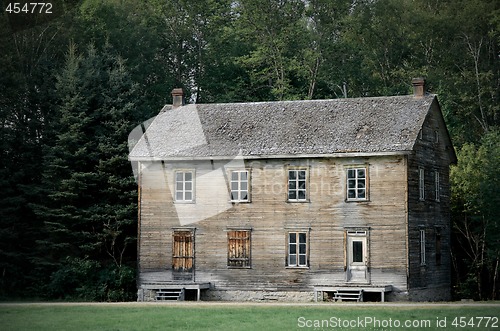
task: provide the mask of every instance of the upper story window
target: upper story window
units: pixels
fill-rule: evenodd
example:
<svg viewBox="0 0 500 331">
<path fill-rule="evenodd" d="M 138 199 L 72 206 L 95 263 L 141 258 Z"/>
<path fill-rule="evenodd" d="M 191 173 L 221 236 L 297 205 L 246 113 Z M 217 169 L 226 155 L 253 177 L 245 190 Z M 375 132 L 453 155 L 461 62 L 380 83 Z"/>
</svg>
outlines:
<svg viewBox="0 0 500 331">
<path fill-rule="evenodd" d="M 288 171 L 288 201 L 296 202 L 301 201 L 307 201 L 306 194 L 306 186 L 307 170 L 303 169 L 292 169 Z"/>
<path fill-rule="evenodd" d="M 368 199 L 367 184 L 367 167 L 360 167 L 358 168 L 351 168 L 347 169 L 347 201 L 364 201 Z"/>
<path fill-rule="evenodd" d="M 425 199 L 425 172 L 424 168 L 420 167 L 419 168 L 419 199 L 420 201 L 424 201 Z"/>
<path fill-rule="evenodd" d="M 249 202 L 249 172 L 246 170 L 240 170 L 236 171 L 231 171 L 230 190 L 230 197 L 232 202 Z"/>
<path fill-rule="evenodd" d="M 194 202 L 194 171 L 175 171 L 175 202 Z"/>
<path fill-rule="evenodd" d="M 434 174 L 435 188 L 435 201 L 439 202 L 440 200 L 440 173 L 437 171 L 436 170 Z"/>
</svg>

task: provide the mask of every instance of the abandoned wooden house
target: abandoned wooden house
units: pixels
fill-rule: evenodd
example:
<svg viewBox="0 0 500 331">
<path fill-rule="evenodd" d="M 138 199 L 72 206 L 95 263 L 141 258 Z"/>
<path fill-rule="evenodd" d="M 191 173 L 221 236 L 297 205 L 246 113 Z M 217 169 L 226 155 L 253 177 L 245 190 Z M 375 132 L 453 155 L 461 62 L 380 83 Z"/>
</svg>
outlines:
<svg viewBox="0 0 500 331">
<path fill-rule="evenodd" d="M 136 166 L 139 187 L 138 252 L 138 300 L 264 300 L 303 301 L 336 299 L 345 300 L 446 300 L 450 298 L 450 272 L 449 165 L 457 161 L 436 95 L 426 93 L 422 79 L 414 79 L 414 95 L 324 100 L 213 104 L 183 104 L 182 90 L 175 88 L 173 105 L 164 106 L 131 149 L 130 160 Z"/>
</svg>

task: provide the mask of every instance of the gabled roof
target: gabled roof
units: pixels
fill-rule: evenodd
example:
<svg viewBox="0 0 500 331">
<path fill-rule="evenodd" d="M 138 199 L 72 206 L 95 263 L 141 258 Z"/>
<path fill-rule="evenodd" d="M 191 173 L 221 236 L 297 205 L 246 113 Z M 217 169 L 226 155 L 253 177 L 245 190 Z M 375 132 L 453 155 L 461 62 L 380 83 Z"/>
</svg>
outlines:
<svg viewBox="0 0 500 331">
<path fill-rule="evenodd" d="M 155 160 L 233 157 L 240 153 L 244 157 L 261 157 L 311 155 L 319 156 L 340 153 L 381 153 L 408 152 L 412 150 L 419 132 L 436 96 L 428 94 L 422 97 L 404 96 L 297 101 L 212 104 L 192 104 L 170 109 L 167 105 L 153 121 L 134 147 L 129 156 L 131 160 Z"/>
</svg>

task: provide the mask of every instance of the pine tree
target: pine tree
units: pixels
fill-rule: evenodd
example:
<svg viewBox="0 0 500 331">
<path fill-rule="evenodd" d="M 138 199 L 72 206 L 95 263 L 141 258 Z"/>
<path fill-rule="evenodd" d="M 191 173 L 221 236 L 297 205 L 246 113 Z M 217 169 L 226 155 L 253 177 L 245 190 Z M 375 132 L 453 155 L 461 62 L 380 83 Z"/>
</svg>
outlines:
<svg viewBox="0 0 500 331">
<path fill-rule="evenodd" d="M 59 119 L 51 127 L 55 140 L 47 144 L 43 166 L 43 186 L 41 190 L 46 198 L 45 203 L 35 206 L 36 213 L 45 223 L 46 237 L 39 241 L 40 252 L 52 266 L 52 275 L 47 291 L 54 296 L 76 296 L 94 300 L 110 300 L 108 292 L 97 289 L 110 288 L 109 284 L 102 286 L 103 282 L 113 281 L 103 270 L 120 271 L 127 257 L 126 248 L 130 251 L 130 259 L 135 260 L 134 245 L 129 245 L 135 238 L 135 185 L 128 159 L 127 136 L 132 127 L 135 92 L 135 85 L 131 80 L 123 59 L 113 53 L 112 45 L 106 44 L 100 53 L 93 45 L 88 46 L 84 54 L 79 54 L 75 44 L 70 44 L 62 73 L 57 76 L 56 93 L 59 99 L 58 110 Z M 84 284 L 76 284 L 74 274 L 87 273 L 83 276 Z M 76 292 L 78 286 L 81 292 Z"/>
</svg>

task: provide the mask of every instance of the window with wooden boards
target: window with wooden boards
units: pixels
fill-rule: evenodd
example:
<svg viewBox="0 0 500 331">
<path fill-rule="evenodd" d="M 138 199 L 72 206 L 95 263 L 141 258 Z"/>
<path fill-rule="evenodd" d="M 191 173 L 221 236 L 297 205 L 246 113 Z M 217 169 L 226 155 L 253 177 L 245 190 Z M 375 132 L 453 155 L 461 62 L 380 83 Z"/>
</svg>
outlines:
<svg viewBox="0 0 500 331">
<path fill-rule="evenodd" d="M 174 271 L 179 272 L 192 272 L 194 264 L 194 232 L 189 230 L 188 231 L 182 230 L 177 230 L 173 232 L 173 244 L 172 267 Z"/>
<path fill-rule="evenodd" d="M 251 230 L 230 230 L 227 232 L 228 244 L 228 251 L 227 266 L 231 268 L 250 268 L 251 256 L 251 243 L 250 238 Z"/>
</svg>

